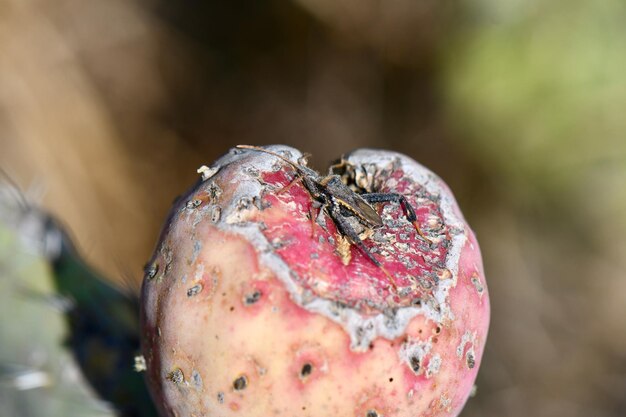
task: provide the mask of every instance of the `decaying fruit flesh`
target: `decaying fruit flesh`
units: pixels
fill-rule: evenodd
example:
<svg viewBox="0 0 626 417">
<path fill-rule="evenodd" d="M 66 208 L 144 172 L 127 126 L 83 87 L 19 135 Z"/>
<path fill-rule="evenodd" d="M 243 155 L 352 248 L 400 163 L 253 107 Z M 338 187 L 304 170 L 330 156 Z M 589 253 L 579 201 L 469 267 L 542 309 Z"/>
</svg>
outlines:
<svg viewBox="0 0 626 417">
<path fill-rule="evenodd" d="M 341 173 L 345 182 L 360 192 L 392 192 L 404 194 L 416 211 L 419 227 L 427 238 L 420 237 L 399 203 L 374 203 L 385 225 L 371 231 L 343 210 L 381 267 L 339 233 L 330 217 L 302 185 L 294 168 L 273 155 L 251 150 L 234 149 L 213 164 L 198 171 L 203 175 L 196 186 L 175 204 L 147 270 L 142 291 L 142 334 L 149 386 L 163 416 L 331 416 L 362 417 L 457 416 L 470 394 L 481 361 L 489 320 L 489 303 L 479 248 L 449 189 L 436 175 L 404 155 L 380 150 L 357 150 L 346 157 Z M 301 152 L 285 146 L 270 146 L 272 150 L 297 163 Z"/>
</svg>

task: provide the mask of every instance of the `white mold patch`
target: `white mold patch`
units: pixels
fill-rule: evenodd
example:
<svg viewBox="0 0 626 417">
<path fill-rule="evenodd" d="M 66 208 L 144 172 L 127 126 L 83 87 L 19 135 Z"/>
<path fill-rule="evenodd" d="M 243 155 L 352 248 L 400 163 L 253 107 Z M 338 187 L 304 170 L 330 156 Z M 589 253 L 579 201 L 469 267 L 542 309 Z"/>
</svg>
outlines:
<svg viewBox="0 0 626 417">
<path fill-rule="evenodd" d="M 441 356 L 438 354 L 434 354 L 429 360 L 426 372 L 426 378 L 430 378 L 434 376 L 439 373 L 441 367 L 442 361 Z"/>
<path fill-rule="evenodd" d="M 459 344 L 456 350 L 456 354 L 458 358 L 462 358 L 466 351 L 466 347 L 469 343 L 469 349 L 473 351 L 473 347 L 476 341 L 476 332 L 472 332 L 468 329 L 463 335 Z"/>
<path fill-rule="evenodd" d="M 205 269 L 205 266 L 203 262 L 201 262 L 197 264 L 196 269 L 194 276 L 194 280 L 197 281 L 201 281 L 203 277 Z"/>
<path fill-rule="evenodd" d="M 193 246 L 192 256 L 190 260 L 190 264 L 191 264 L 195 263 L 202 248 L 202 242 L 198 240 L 195 240 Z"/>
</svg>

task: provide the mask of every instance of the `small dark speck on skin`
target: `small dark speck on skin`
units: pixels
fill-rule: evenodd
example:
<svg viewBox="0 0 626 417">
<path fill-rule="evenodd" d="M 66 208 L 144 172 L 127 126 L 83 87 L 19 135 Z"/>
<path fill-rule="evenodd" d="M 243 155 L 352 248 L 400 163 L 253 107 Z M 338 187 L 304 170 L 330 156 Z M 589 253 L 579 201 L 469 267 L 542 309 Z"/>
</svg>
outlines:
<svg viewBox="0 0 626 417">
<path fill-rule="evenodd" d="M 192 379 L 194 384 L 197 389 L 201 389 L 203 385 L 203 382 L 201 377 L 199 373 L 198 372 L 194 370 L 192 373 Z"/>
<path fill-rule="evenodd" d="M 244 210 L 250 208 L 253 203 L 252 199 L 248 197 L 243 197 L 237 202 L 236 209 L 237 210 L 239 211 Z"/>
<path fill-rule="evenodd" d="M 193 209 L 199 207 L 202 203 L 202 201 L 198 199 L 193 199 L 195 200 L 188 201 L 186 204 L 186 208 L 189 209 Z"/>
<path fill-rule="evenodd" d="M 201 292 L 203 288 L 202 284 L 196 284 L 196 285 L 192 287 L 187 290 L 187 295 L 188 297 L 192 297 L 200 293 Z"/>
<path fill-rule="evenodd" d="M 231 312 L 235 310 L 235 307 L 233 306 L 231 306 L 229 310 L 231 311 Z"/>
<path fill-rule="evenodd" d="M 480 280 L 476 277 L 472 277 L 471 280 L 472 283 L 479 294 L 481 294 L 484 290 L 483 286 L 481 285 Z"/>
<path fill-rule="evenodd" d="M 390 377 L 389 380 L 389 382 L 393 382 L 394 379 L 392 378 L 394 377 Z"/>
<path fill-rule="evenodd" d="M 177 368 L 169 373 L 168 374 L 166 378 L 170 381 L 176 384 L 181 384 L 184 380 L 184 375 L 181 369 Z"/>
<path fill-rule="evenodd" d="M 157 274 L 159 269 L 159 265 L 156 263 L 153 264 L 146 268 L 146 274 L 148 279 L 153 279 Z"/>
<path fill-rule="evenodd" d="M 251 294 L 246 295 L 244 299 L 244 303 L 247 305 L 250 305 L 255 303 L 261 299 L 262 294 L 259 290 L 255 291 Z"/>
<path fill-rule="evenodd" d="M 420 360 L 418 357 L 414 356 L 413 355 L 410 359 L 410 365 L 412 369 L 415 373 L 419 372 L 420 368 Z"/>
<path fill-rule="evenodd" d="M 211 220 L 213 223 L 217 223 L 219 220 L 221 216 L 221 208 L 217 206 L 215 206 L 212 211 L 211 216 Z"/>
<path fill-rule="evenodd" d="M 239 377 L 233 382 L 233 386 L 234 390 L 239 391 L 244 390 L 247 386 L 248 381 L 247 380 L 247 376 L 243 375 Z"/>
<path fill-rule="evenodd" d="M 309 363 L 305 363 L 302 368 L 300 374 L 301 377 L 303 378 L 308 376 L 312 373 L 313 369 L 312 365 Z"/>
<path fill-rule="evenodd" d="M 473 353 L 469 352 L 467 354 L 467 364 L 469 369 L 472 369 L 475 365 L 475 359 Z"/>
<path fill-rule="evenodd" d="M 366 417 L 379 417 L 379 415 L 377 411 L 375 410 L 369 410 L 366 415 Z"/>
<path fill-rule="evenodd" d="M 223 404 L 224 402 L 224 393 L 222 392 L 218 392 L 217 397 L 217 399 L 218 403 Z"/>
</svg>

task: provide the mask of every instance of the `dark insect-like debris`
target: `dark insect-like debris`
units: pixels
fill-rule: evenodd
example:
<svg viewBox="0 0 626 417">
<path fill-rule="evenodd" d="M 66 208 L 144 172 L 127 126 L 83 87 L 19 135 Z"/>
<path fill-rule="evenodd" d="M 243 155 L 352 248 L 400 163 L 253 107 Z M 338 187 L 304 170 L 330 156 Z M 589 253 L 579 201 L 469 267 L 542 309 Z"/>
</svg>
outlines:
<svg viewBox="0 0 626 417">
<path fill-rule="evenodd" d="M 266 153 L 274 156 L 291 165 L 296 171 L 298 176 L 295 180 L 300 180 L 312 198 L 320 204 L 320 210 L 324 210 L 333 221 L 341 234 L 348 238 L 349 242 L 353 244 L 377 266 L 381 268 L 387 276 L 391 278 L 389 274 L 367 247 L 363 243 L 358 233 L 347 218 L 354 217 L 365 227 L 371 229 L 382 227 L 383 222 L 381 217 L 371 204 L 377 203 L 396 202 L 400 203 L 405 212 L 407 220 L 413 224 L 418 234 L 424 239 L 430 242 L 421 231 L 417 223 L 417 219 L 414 209 L 403 195 L 396 193 L 357 193 L 342 181 L 339 175 L 331 174 L 324 177 L 314 170 L 306 166 L 302 158 L 296 163 L 275 152 L 259 147 L 247 145 L 238 145 L 237 149 L 246 149 Z"/>
</svg>

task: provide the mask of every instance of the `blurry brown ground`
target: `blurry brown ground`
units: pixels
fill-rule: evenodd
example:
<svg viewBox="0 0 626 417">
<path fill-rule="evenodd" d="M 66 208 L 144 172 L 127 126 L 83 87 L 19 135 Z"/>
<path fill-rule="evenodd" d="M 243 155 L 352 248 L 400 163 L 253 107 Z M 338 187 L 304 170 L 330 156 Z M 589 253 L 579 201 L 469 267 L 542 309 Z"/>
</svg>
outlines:
<svg viewBox="0 0 626 417">
<path fill-rule="evenodd" d="M 410 155 L 442 176 L 454 191 L 482 246 L 493 308 L 492 328 L 478 382 L 478 396 L 470 401 L 462 416 L 626 416 L 626 116 L 626 7 L 620 1 L 501 1 L 455 2 L 436 0 L 313 0 L 259 2 L 76 0 L 0 0 L 0 166 L 69 226 L 89 260 L 115 281 L 138 281 L 172 200 L 196 179 L 195 169 L 239 143 L 286 143 L 314 154 L 313 164 L 319 168 L 342 153 L 358 147 L 390 148 Z"/>
</svg>

